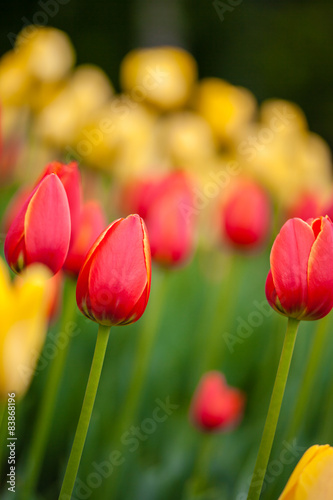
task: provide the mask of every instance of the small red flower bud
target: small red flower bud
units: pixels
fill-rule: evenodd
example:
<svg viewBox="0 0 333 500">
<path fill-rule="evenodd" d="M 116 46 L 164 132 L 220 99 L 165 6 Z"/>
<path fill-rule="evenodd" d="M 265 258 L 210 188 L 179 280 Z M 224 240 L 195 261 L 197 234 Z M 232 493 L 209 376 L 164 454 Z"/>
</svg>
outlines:
<svg viewBox="0 0 333 500">
<path fill-rule="evenodd" d="M 148 230 L 152 259 L 162 265 L 170 266 L 181 264 L 188 260 L 193 252 L 195 240 L 195 218 L 188 215 L 187 211 L 193 209 L 194 203 L 191 179 L 183 172 L 173 172 L 157 179 L 144 180 L 129 188 L 125 195 L 128 209 L 137 213 L 144 219 Z"/>
<path fill-rule="evenodd" d="M 69 247 L 71 226 L 69 206 L 65 189 L 59 178 L 54 173 L 44 177 L 29 196 L 10 227 L 5 242 L 5 257 L 12 270 L 18 273 L 29 264 L 36 263 L 41 263 L 47 266 L 54 274 L 58 272 L 65 260 Z"/>
<path fill-rule="evenodd" d="M 221 226 L 222 232 L 230 243 L 237 247 L 245 249 L 250 249 L 258 247 L 264 242 L 268 235 L 270 224 L 271 209 L 268 197 L 261 187 L 251 181 L 238 183 L 230 193 L 225 203 L 222 211 Z"/>
<path fill-rule="evenodd" d="M 149 297 L 151 281 L 151 268 L 150 249 L 144 221 L 137 215 L 131 215 L 124 219 L 119 219 L 113 222 L 98 238 L 92 247 L 82 267 L 78 278 L 76 295 L 78 307 L 85 316 L 101 324 L 109 326 L 129 324 L 138 320 L 142 315 L 146 307 Z"/>
<path fill-rule="evenodd" d="M 205 374 L 200 381 L 198 386 L 192 399 L 190 410 L 190 418 L 194 425 L 203 431 L 214 431 L 227 430 L 237 425 L 242 418 L 245 402 L 245 395 L 237 389 L 232 388 L 227 385 L 225 377 L 220 372 L 212 371 Z"/>
<path fill-rule="evenodd" d="M 86 257 L 91 247 L 97 238 L 106 226 L 106 222 L 104 214 L 101 207 L 97 201 L 90 201 L 84 204 L 81 214 L 79 229 L 73 242 L 69 250 L 67 258 L 64 265 L 64 270 L 76 276 L 78 275 Z"/>
<path fill-rule="evenodd" d="M 311 221 L 306 222 L 298 218 L 289 219 L 283 226 L 275 240 L 271 251 L 270 262 L 271 268 L 268 274 L 266 284 L 266 296 L 269 303 L 280 314 L 300 320 L 314 320 L 322 318 L 329 313 L 333 306 L 333 226 L 329 217 L 320 217 Z"/>
</svg>

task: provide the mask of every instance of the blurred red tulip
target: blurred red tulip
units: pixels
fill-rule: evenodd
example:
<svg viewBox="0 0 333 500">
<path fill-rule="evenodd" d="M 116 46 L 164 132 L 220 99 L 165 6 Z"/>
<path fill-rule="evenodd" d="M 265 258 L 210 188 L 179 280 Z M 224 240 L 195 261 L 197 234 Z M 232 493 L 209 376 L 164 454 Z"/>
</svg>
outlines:
<svg viewBox="0 0 333 500">
<path fill-rule="evenodd" d="M 78 278 L 76 295 L 78 307 L 85 316 L 103 325 L 124 325 L 137 321 L 142 315 L 146 307 L 149 297 L 151 281 L 151 263 L 149 243 L 144 222 L 138 215 L 131 215 L 124 219 L 119 219 L 115 221 L 101 234 L 92 247 L 82 267 Z"/>
<path fill-rule="evenodd" d="M 143 181 L 130 188 L 126 196 L 129 211 L 138 213 L 145 221 L 147 227 L 151 249 L 152 259 L 163 265 L 170 266 L 184 263 L 193 252 L 195 240 L 195 219 L 186 217 L 186 208 L 193 208 L 194 204 L 191 180 L 184 172 L 172 172 L 161 178 Z"/>
<path fill-rule="evenodd" d="M 96 201 L 90 201 L 84 204 L 81 214 L 81 218 L 78 232 L 69 250 L 67 258 L 64 265 L 64 270 L 76 276 L 78 275 L 86 257 L 91 247 L 106 226 L 106 220 L 100 204 Z"/>
<path fill-rule="evenodd" d="M 5 257 L 12 270 L 18 273 L 28 265 L 37 262 L 46 265 L 55 274 L 62 267 L 68 252 L 71 227 L 69 204 L 64 186 L 55 174 L 51 174 L 44 177 L 35 188 L 23 205 L 19 213 L 14 220 L 7 234 L 5 242 Z"/>
<path fill-rule="evenodd" d="M 270 258 L 271 269 L 267 277 L 266 286 L 266 296 L 271 307 L 281 314 L 300 320 L 314 320 L 322 318 L 329 313 L 333 306 L 333 227 L 331 221 L 328 217 L 320 217 L 311 221 L 305 222 L 298 218 L 290 219 L 284 224 L 273 245 Z"/>
<path fill-rule="evenodd" d="M 260 246 L 267 238 L 270 226 L 271 214 L 271 208 L 269 198 L 263 189 L 258 185 L 253 182 L 248 181 L 237 184 L 231 191 L 223 207 L 221 221 L 221 227 L 222 233 L 232 245 L 244 249 L 251 249 Z"/>
<path fill-rule="evenodd" d="M 242 417 L 245 403 L 245 395 L 237 389 L 232 388 L 227 385 L 225 377 L 220 372 L 212 371 L 205 374 L 201 379 L 192 400 L 190 410 L 190 418 L 195 426 L 204 431 L 214 431 L 227 430 L 237 425 L 240 421 Z"/>
<path fill-rule="evenodd" d="M 289 210 L 288 214 L 288 218 L 299 218 L 305 221 L 311 218 L 315 218 L 321 215 L 327 215 L 321 209 L 320 203 L 319 196 L 314 194 L 309 193 L 305 193 L 301 198 L 297 200 L 297 202 L 293 204 Z"/>
<path fill-rule="evenodd" d="M 82 207 L 81 178 L 77 163 L 73 162 L 66 164 L 55 161 L 46 166 L 38 181 L 38 183 L 44 178 L 52 173 L 56 174 L 63 185 L 67 195 L 69 205 L 71 221 L 71 244 L 72 244 L 79 230 L 80 224 L 81 209 Z"/>
<path fill-rule="evenodd" d="M 24 187 L 17 191 L 11 200 L 6 210 L 2 220 L 2 228 L 6 234 L 8 232 L 10 227 L 17 216 L 31 193 L 31 189 Z"/>
</svg>

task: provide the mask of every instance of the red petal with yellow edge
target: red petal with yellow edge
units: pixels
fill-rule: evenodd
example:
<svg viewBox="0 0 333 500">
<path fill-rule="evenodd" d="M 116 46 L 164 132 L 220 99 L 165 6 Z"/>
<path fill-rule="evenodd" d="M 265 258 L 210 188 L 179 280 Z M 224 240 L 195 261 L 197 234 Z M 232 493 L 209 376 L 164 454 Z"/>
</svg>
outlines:
<svg viewBox="0 0 333 500">
<path fill-rule="evenodd" d="M 277 295 L 281 304 L 282 309 L 286 311 L 288 316 L 298 317 L 298 313 L 306 308 L 308 293 L 308 282 L 307 278 L 308 262 L 311 248 L 315 240 L 314 234 L 310 226 L 305 222 L 300 219 L 295 218 L 287 221 L 282 228 L 273 245 L 270 259 L 272 276 Z"/>
<path fill-rule="evenodd" d="M 25 228 L 25 243 L 27 259 L 27 264 L 37 262 L 47 265 L 54 274 L 61 268 L 66 258 L 69 246 L 71 228 L 69 207 L 66 192 L 60 180 L 55 174 L 51 174 L 42 180 L 31 199 L 26 213 L 24 226 Z"/>
<path fill-rule="evenodd" d="M 308 263 L 308 286 L 307 315 L 309 319 L 319 319 L 329 313 L 333 306 L 333 224 L 326 218 L 322 217 L 316 220 L 311 224 L 317 238 L 312 246 Z"/>
<path fill-rule="evenodd" d="M 109 231 L 110 231 L 112 227 L 120 223 L 124 219 L 118 219 L 105 229 L 98 237 L 92 246 L 88 253 L 82 266 L 78 277 L 76 291 L 76 296 L 77 304 L 82 313 L 84 314 L 94 321 L 98 321 L 98 318 L 94 316 L 91 306 L 91 302 L 89 292 L 89 277 L 91 265 L 93 261 L 96 251 L 104 238 Z"/>
<path fill-rule="evenodd" d="M 93 315 L 99 318 L 99 322 L 103 324 L 111 324 L 115 325 L 128 322 L 133 315 L 133 310 L 138 302 L 147 286 L 147 275 L 146 258 L 143 241 L 145 236 L 140 217 L 136 215 L 131 215 L 118 224 L 111 227 L 101 242 L 92 260 L 89 275 L 89 293 Z"/>
</svg>

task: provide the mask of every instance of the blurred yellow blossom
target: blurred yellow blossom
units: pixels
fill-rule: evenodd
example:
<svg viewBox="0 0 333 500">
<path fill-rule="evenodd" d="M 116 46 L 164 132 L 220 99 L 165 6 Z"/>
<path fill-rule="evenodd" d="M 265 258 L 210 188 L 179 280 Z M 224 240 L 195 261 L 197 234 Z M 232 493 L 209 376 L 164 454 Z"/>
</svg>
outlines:
<svg viewBox="0 0 333 500">
<path fill-rule="evenodd" d="M 331 500 L 333 497 L 333 448 L 328 445 L 314 445 L 307 450 L 302 457 L 293 472 L 288 482 L 279 499 L 280 500 Z"/>
<path fill-rule="evenodd" d="M 138 101 L 140 99 L 145 100 L 163 110 L 171 110 L 179 108 L 185 105 L 189 99 L 192 88 L 197 76 L 197 66 L 195 61 L 191 54 L 184 50 L 176 47 L 169 47 L 165 46 L 145 49 L 140 49 L 134 50 L 127 54 L 122 62 L 120 70 L 120 78 L 123 89 L 129 93 L 131 98 Z"/>
<path fill-rule="evenodd" d="M 17 396 L 23 396 L 29 386 L 33 372 L 45 339 L 48 321 L 47 314 L 49 305 L 48 280 L 50 276 L 45 266 L 31 266 L 11 283 L 8 270 L 4 262 L 0 258 L 0 360 L 0 397 L 5 398 L 8 393 L 15 392 Z"/>
<path fill-rule="evenodd" d="M 217 138 L 223 143 L 232 143 L 237 142 L 239 135 L 242 130 L 253 118 L 256 111 L 256 101 L 252 93 L 248 90 L 244 88 L 235 86 L 221 79 L 215 78 L 205 78 L 199 82 L 198 86 L 195 93 L 194 104 L 196 109 L 208 122 Z"/>
</svg>

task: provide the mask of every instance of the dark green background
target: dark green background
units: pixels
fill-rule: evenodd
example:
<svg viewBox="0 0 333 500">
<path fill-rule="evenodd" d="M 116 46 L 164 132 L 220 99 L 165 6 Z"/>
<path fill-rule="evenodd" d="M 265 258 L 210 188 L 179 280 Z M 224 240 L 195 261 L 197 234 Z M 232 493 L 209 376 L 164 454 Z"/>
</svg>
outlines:
<svg viewBox="0 0 333 500">
<path fill-rule="evenodd" d="M 99 65 L 106 71 L 117 89 L 120 60 L 129 50 L 137 46 L 164 43 L 181 45 L 190 50 L 198 61 L 200 76 L 218 76 L 250 89 L 261 103 L 264 98 L 277 97 L 293 100 L 302 106 L 309 120 L 310 128 L 320 134 L 333 146 L 333 129 L 331 125 L 333 110 L 332 90 L 333 74 L 332 54 L 333 38 L 332 22 L 333 18 L 333 4 L 328 1 L 294 1 L 240 0 L 231 12 L 226 12 L 222 23 L 211 0 L 136 0 L 92 2 L 87 0 L 68 0 L 68 4 L 60 5 L 57 14 L 47 16 L 47 24 L 65 30 L 70 36 L 77 51 L 78 63 L 91 62 Z M 41 19 L 36 14 L 44 11 L 41 6 L 45 2 L 21 1 L 7 2 L 0 17 L 1 28 L 0 53 L 10 49 L 9 33 L 17 34 L 26 22 Z M 236 5 L 237 0 L 229 0 L 230 4 Z"/>
</svg>

